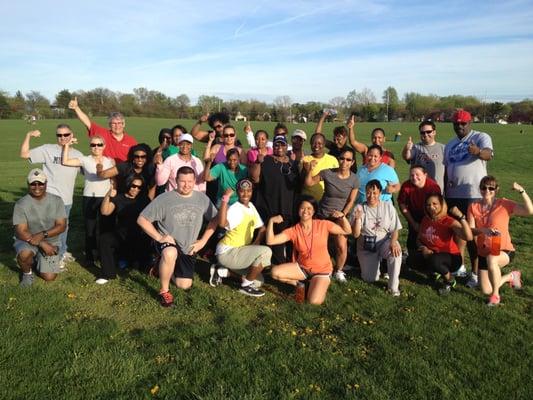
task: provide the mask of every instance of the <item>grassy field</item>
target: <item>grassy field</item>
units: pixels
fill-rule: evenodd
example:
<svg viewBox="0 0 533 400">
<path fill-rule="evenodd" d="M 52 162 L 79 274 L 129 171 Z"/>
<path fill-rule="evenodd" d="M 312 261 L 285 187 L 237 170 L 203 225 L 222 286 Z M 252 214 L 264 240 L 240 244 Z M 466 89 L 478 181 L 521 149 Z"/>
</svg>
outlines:
<svg viewBox="0 0 533 400">
<path fill-rule="evenodd" d="M 513 266 L 524 271 L 525 290 L 502 289 L 503 306 L 487 308 L 480 293 L 458 285 L 458 290 L 445 299 L 438 296 L 424 276 L 414 273 L 402 274 L 400 299 L 387 295 L 385 282 L 369 286 L 353 275 L 345 287 L 333 283 L 322 308 L 295 304 L 289 287 L 267 282 L 267 295 L 258 299 L 241 296 L 231 283 L 213 289 L 207 284 L 207 268 L 200 266 L 193 289 L 186 293 L 175 290 L 177 308 L 163 310 L 156 301 L 158 281 L 134 270 L 104 286 L 94 285 L 94 273 L 73 262 L 57 281 L 47 285 L 38 279 L 30 291 L 18 288 L 18 270 L 13 259 L 11 215 L 14 201 L 26 193 L 25 177 L 31 166 L 18 157 L 20 143 L 30 126 L 21 121 L 0 121 L 0 131 L 5 152 L 0 162 L 0 307 L 0 384 L 3 399 L 34 399 L 53 398 L 78 399 L 144 398 L 189 399 L 317 399 L 327 398 L 402 399 L 529 399 L 533 390 L 531 371 L 533 339 L 531 317 L 533 268 L 532 219 L 513 218 L 511 232 L 518 253 Z M 516 200 L 520 198 L 509 189 L 515 179 L 533 194 L 533 178 L 530 171 L 533 128 L 525 127 L 526 134 L 520 134 L 517 126 L 475 125 L 476 129 L 491 133 L 496 153 L 488 168 L 501 182 L 503 196 Z M 177 120 L 128 118 L 126 131 L 155 148 L 159 129 L 177 124 Z M 77 184 L 75 206 L 71 215 L 70 250 L 81 259 L 83 239 L 80 211 L 82 177 Z M 397 130 L 402 132 L 402 142 L 387 144 L 397 157 L 410 134 L 417 140 L 417 124 L 382 124 L 391 138 Z M 32 140 L 32 146 L 55 142 L 55 121 L 39 121 L 35 128 L 42 130 L 42 138 Z M 88 154 L 86 133 L 78 121 L 69 121 L 80 140 L 78 149 Z M 453 136 L 451 124 L 438 125 L 438 140 L 445 143 Z M 358 137 L 368 143 L 370 130 L 378 124 L 358 124 Z M 402 181 L 407 178 L 407 165 L 399 160 L 397 169 Z M 271 131 L 275 123 L 253 123 L 253 127 Z M 314 124 L 299 125 L 310 135 Z M 334 125 L 329 123 L 324 130 L 330 135 Z M 190 128 L 194 121 L 179 121 Z"/>
</svg>

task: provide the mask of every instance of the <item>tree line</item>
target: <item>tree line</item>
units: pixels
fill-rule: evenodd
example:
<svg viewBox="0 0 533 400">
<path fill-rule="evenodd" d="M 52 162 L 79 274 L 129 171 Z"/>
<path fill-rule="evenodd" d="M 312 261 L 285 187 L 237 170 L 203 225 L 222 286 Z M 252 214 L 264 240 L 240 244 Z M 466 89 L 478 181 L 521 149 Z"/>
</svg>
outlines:
<svg viewBox="0 0 533 400">
<path fill-rule="evenodd" d="M 254 99 L 244 100 L 225 100 L 216 96 L 200 95 L 195 105 L 191 103 L 190 99 L 185 93 L 175 97 L 170 97 L 161 92 L 144 88 L 135 88 L 132 93 L 115 92 L 105 88 L 97 88 L 86 91 L 72 91 L 64 89 L 57 93 L 52 102 L 36 90 L 25 94 L 18 90 L 13 96 L 4 91 L 0 91 L 0 119 L 43 118 L 74 118 L 75 114 L 67 107 L 69 100 L 76 96 L 85 111 L 92 116 L 102 116 L 118 110 L 127 116 L 173 118 L 183 119 L 196 118 L 208 112 L 225 111 L 234 119 L 239 116 L 258 121 L 264 120 L 305 122 L 318 120 L 325 109 L 333 109 L 338 114 L 330 117 L 342 120 L 353 114 L 361 121 L 418 121 L 424 118 L 431 118 L 437 121 L 447 121 L 457 108 L 463 108 L 471 112 L 478 122 L 496 122 L 503 120 L 512 123 L 533 123 L 533 100 L 527 99 L 517 102 L 485 102 L 474 96 L 453 95 L 449 96 L 425 95 L 413 92 L 406 93 L 401 100 L 394 87 L 387 87 L 379 100 L 372 91 L 366 88 L 349 92 L 346 97 L 339 96 L 331 99 L 327 103 L 310 101 L 305 103 L 293 102 L 289 96 L 278 96 L 270 103 Z"/>
</svg>

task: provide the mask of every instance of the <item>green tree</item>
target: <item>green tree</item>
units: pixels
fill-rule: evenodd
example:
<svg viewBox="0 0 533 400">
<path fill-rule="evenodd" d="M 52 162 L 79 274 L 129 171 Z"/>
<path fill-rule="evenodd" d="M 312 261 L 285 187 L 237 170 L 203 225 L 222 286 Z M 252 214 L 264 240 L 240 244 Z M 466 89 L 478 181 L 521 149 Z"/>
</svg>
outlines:
<svg viewBox="0 0 533 400">
<path fill-rule="evenodd" d="M 181 94 L 174 99 L 174 103 L 177 113 L 177 117 L 180 118 L 190 118 L 190 101 L 189 97 L 185 94 Z"/>
<path fill-rule="evenodd" d="M 397 92 L 395 88 L 390 85 L 384 92 L 382 97 L 385 107 L 385 117 L 387 121 L 391 121 L 397 117 L 400 106 L 399 98 Z"/>
<path fill-rule="evenodd" d="M 222 110 L 224 106 L 224 101 L 220 98 L 216 96 L 201 95 L 198 99 L 197 104 L 200 108 L 204 114 L 209 113 L 217 112 Z"/>
<path fill-rule="evenodd" d="M 48 118 L 52 116 L 52 113 L 49 100 L 45 97 L 38 91 L 31 91 L 26 94 L 26 108 L 28 112 L 33 115 Z"/>
</svg>

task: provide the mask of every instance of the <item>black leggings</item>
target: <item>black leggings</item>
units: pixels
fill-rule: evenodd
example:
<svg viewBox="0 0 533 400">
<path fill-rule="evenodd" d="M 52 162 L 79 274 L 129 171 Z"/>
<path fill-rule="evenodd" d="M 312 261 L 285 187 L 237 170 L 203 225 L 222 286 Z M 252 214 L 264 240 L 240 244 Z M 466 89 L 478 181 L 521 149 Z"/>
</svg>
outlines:
<svg viewBox="0 0 533 400">
<path fill-rule="evenodd" d="M 450 272 L 454 272 L 458 270 L 462 263 L 462 258 L 460 254 L 440 253 L 433 253 L 425 260 L 431 270 L 438 273 L 442 275 L 446 275 Z"/>
</svg>

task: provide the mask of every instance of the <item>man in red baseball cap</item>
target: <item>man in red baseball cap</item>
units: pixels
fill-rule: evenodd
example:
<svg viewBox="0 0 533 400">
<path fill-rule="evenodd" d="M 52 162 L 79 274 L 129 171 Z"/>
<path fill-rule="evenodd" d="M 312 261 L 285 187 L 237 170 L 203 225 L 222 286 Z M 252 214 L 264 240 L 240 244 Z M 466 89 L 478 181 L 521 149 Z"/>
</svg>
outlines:
<svg viewBox="0 0 533 400">
<path fill-rule="evenodd" d="M 445 148 L 444 154 L 445 174 L 445 184 L 444 191 L 447 203 L 449 208 L 456 206 L 466 215 L 469 204 L 481 198 L 479 184 L 482 178 L 487 175 L 487 162 L 493 158 L 493 149 L 491 137 L 486 133 L 473 130 L 471 125 L 472 117 L 468 111 L 459 108 L 452 116 L 453 127 L 457 137 L 449 141 Z M 467 243 L 460 240 L 458 244 L 463 254 L 467 244 L 472 267 L 472 275 L 466 286 L 473 287 L 478 286 L 477 271 L 477 252 L 475 242 L 471 241 Z M 459 274 L 466 274 L 466 270 L 462 264 Z"/>
</svg>

